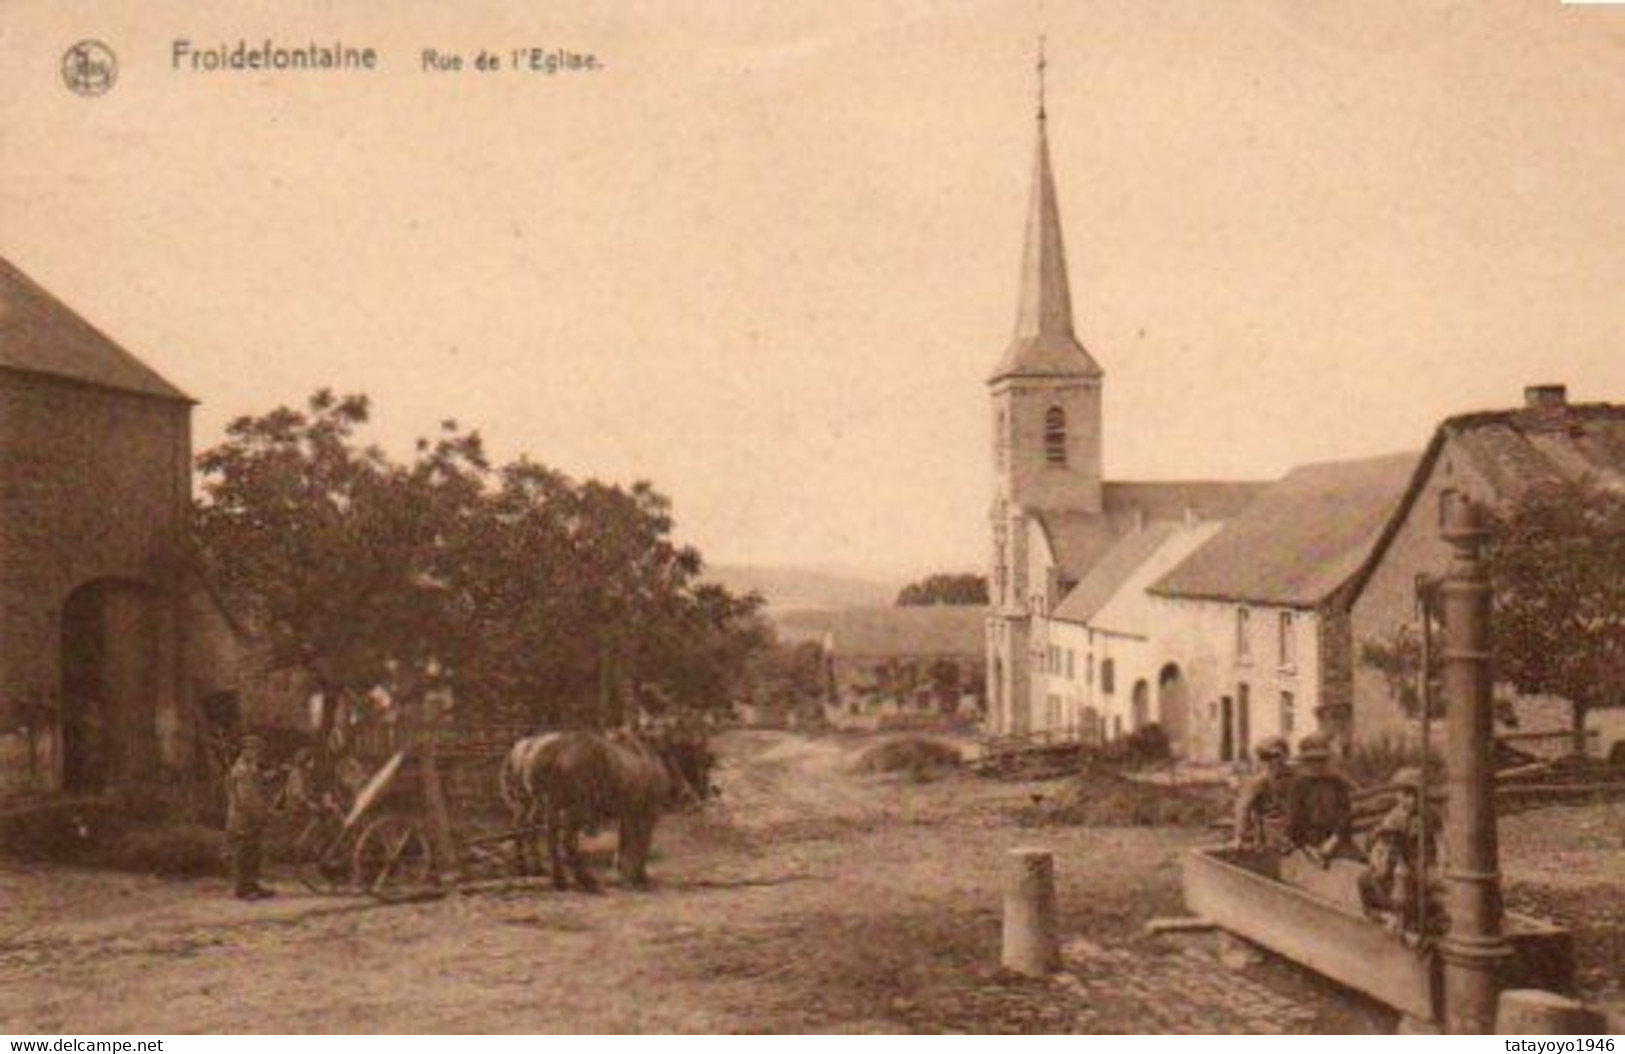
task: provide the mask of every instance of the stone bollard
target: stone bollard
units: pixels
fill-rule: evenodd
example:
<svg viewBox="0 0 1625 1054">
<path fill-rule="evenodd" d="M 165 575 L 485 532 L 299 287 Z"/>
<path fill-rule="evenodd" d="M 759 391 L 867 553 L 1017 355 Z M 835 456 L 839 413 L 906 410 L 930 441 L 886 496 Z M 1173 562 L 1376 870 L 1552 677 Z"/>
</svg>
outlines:
<svg viewBox="0 0 1625 1054">
<path fill-rule="evenodd" d="M 1495 1030 L 1497 1034 L 1518 1035 L 1577 1035 L 1600 1034 L 1606 1031 L 1607 1023 L 1602 1014 L 1585 1006 L 1577 1000 L 1552 992 L 1536 989 L 1504 990 L 1499 997 Z"/>
<path fill-rule="evenodd" d="M 1005 968 L 1027 976 L 1040 977 L 1055 971 L 1060 965 L 1053 860 L 1051 852 L 1037 849 L 1018 849 L 1010 851 L 1011 863 L 1004 896 L 1002 964 Z"/>
</svg>

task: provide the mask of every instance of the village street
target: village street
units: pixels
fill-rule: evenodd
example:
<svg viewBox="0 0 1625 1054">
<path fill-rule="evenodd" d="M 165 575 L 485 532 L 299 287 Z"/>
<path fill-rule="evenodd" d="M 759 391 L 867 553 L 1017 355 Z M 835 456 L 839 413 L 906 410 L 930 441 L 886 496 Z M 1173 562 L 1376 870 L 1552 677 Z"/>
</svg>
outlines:
<svg viewBox="0 0 1625 1054">
<path fill-rule="evenodd" d="M 1146 918 L 1179 913 L 1177 855 L 1209 835 L 1193 829 L 1023 828 L 1014 819 L 1021 806 L 1057 785 L 994 782 L 959 773 L 931 781 L 856 775 L 850 767 L 864 741 L 742 731 L 723 738 L 722 798 L 702 813 L 669 817 L 657 838 L 656 889 L 637 894 L 613 885 L 603 897 L 515 888 L 384 908 L 353 899 L 310 897 L 285 880 L 282 897 L 261 906 L 228 900 L 222 881 L 171 882 L 107 873 L 0 865 L 0 1032 L 422 1031 L 1377 1031 L 1393 1026 L 1390 1016 L 1276 961 L 1226 970 L 1203 940 L 1150 938 L 1141 933 Z M 1068 969 L 1052 981 L 1019 981 L 997 970 L 1000 878 L 1005 850 L 1030 843 L 1055 849 Z M 1584 894 L 1587 867 L 1603 882 L 1622 863 L 1618 822 L 1547 862 L 1570 877 L 1553 891 Z"/>
</svg>

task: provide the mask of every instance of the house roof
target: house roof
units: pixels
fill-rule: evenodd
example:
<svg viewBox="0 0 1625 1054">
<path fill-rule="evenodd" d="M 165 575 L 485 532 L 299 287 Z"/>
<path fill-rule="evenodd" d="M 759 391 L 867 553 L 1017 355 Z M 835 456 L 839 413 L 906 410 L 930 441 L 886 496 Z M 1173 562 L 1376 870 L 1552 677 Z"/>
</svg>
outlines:
<svg viewBox="0 0 1625 1054">
<path fill-rule="evenodd" d="M 1078 511 L 1026 510 L 1026 514 L 1041 524 L 1063 579 L 1079 584 L 1121 539 L 1153 523 L 1185 523 L 1190 520 L 1209 521 L 1230 519 L 1250 504 L 1270 484 L 1257 482 L 1174 481 L 1170 482 L 1106 482 L 1103 486 L 1103 514 Z"/>
<path fill-rule="evenodd" d="M 1150 587 L 1152 593 L 1167 596 L 1310 607 L 1321 603 L 1356 572 L 1395 509 L 1419 457 L 1414 453 L 1299 467 L 1267 490 L 1220 532 Z"/>
<path fill-rule="evenodd" d="M 1053 612 L 1054 619 L 1077 623 L 1087 623 L 1094 617 L 1145 562 L 1179 528 L 1174 523 L 1162 521 L 1128 532 L 1098 560 L 1074 589 L 1070 591 Z"/>
<path fill-rule="evenodd" d="M 40 375 L 167 400 L 191 402 L 190 398 L 46 291 L 7 260 L 0 258 L 0 368 Z"/>
<path fill-rule="evenodd" d="M 1090 628 L 1110 633 L 1143 638 L 1150 638 L 1160 616 L 1151 607 L 1147 587 L 1185 559 L 1192 552 L 1224 528 L 1221 522 L 1207 521 L 1188 526 L 1178 526 L 1163 542 L 1089 620 Z"/>
<path fill-rule="evenodd" d="M 984 606 L 937 605 L 852 608 L 834 611 L 788 613 L 777 619 L 782 632 L 787 639 L 825 639 L 837 657 L 904 658 L 980 654 L 985 648 L 985 624 L 989 609 Z"/>
<path fill-rule="evenodd" d="M 1453 416 L 1442 421 L 1414 468 L 1400 502 L 1352 576 L 1349 603 L 1357 599 L 1427 485 L 1439 457 L 1447 445 L 1453 445 L 1501 498 L 1514 499 L 1528 487 L 1547 482 L 1590 477 L 1602 486 L 1625 487 L 1625 406 L 1610 403 L 1562 404 L 1554 406 L 1471 413 Z"/>
</svg>

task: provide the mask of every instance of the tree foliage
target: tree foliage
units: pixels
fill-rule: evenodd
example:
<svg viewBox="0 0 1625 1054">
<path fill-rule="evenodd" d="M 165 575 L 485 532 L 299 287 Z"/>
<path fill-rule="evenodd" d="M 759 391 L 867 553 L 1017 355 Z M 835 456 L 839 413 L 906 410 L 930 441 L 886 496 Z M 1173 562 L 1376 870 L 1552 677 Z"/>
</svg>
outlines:
<svg viewBox="0 0 1625 1054">
<path fill-rule="evenodd" d="M 1547 483 L 1532 488 L 1494 515 L 1486 558 L 1495 592 L 1493 640 L 1497 679 L 1511 682 L 1521 693 L 1559 695 L 1572 705 L 1577 746 L 1583 748 L 1585 715 L 1588 710 L 1625 704 L 1625 493 L 1584 480 Z"/>
<path fill-rule="evenodd" d="M 460 710 L 537 723 L 613 724 L 633 702 L 647 708 L 728 706 L 753 652 L 763 645 L 758 599 L 699 582 L 700 555 L 673 540 L 670 502 L 645 482 L 623 487 L 571 478 L 523 458 L 504 465 L 492 465 L 478 434 L 448 421 L 403 464 L 357 439 L 370 414 L 365 396 L 337 397 L 324 389 L 301 410 L 285 408 L 231 422 L 224 442 L 199 456 L 202 484 L 194 531 L 199 564 L 224 595 L 245 611 L 277 664 L 308 670 L 331 694 L 359 696 L 379 687 L 407 701 L 433 684 L 451 689 Z"/>
<path fill-rule="evenodd" d="M 905 586 L 900 592 L 895 603 L 899 606 L 965 605 L 984 605 L 988 603 L 988 590 L 985 576 L 973 574 L 933 574 L 917 582 Z"/>
</svg>

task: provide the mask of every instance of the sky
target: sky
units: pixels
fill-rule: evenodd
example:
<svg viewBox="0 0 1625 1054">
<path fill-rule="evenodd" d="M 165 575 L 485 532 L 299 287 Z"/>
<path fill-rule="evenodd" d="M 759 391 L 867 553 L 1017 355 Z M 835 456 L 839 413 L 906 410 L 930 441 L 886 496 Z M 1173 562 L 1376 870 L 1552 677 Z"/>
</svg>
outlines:
<svg viewBox="0 0 1625 1054">
<path fill-rule="evenodd" d="M 578 477 L 652 481 L 674 501 L 679 533 L 714 562 L 835 566 L 895 574 L 981 565 L 992 485 L 986 377 L 1010 339 L 1033 144 L 1035 36 L 1048 37 L 1050 136 L 1081 338 L 1105 369 L 1105 470 L 1112 479 L 1271 479 L 1295 464 L 1419 448 L 1444 414 L 1516 404 L 1527 383 L 1566 382 L 1575 400 L 1625 400 L 1625 7 L 1522 1 L 1084 0 L 1064 3 L 891 0 L 372 3 L 356 0 L 218 3 L 0 0 L 0 253 L 201 402 L 193 419 L 197 449 L 216 443 L 230 418 L 300 400 L 320 386 L 373 397 L 375 439 L 400 454 L 447 417 L 478 428 L 499 457 L 523 453 Z M 380 51 L 372 73 L 194 73 L 170 68 L 175 38 L 203 47 L 269 38 L 290 46 L 335 39 Z M 423 72 L 420 51 L 504 53 L 517 45 L 573 49 L 600 57 L 595 74 Z M 118 54 L 118 83 L 96 99 L 66 91 L 59 72 L 64 49 L 91 37 Z"/>
</svg>

